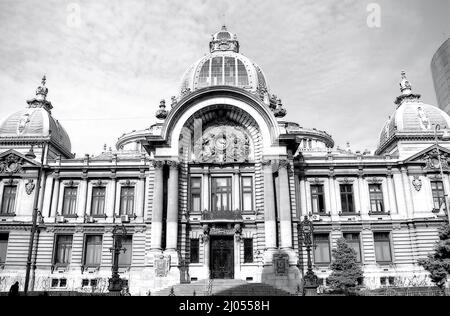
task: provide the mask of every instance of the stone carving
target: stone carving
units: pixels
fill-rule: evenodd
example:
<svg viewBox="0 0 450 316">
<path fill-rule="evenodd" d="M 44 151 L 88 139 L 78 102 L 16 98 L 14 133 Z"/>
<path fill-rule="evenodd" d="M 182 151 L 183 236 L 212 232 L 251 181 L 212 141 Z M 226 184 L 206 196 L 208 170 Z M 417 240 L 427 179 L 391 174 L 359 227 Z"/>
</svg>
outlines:
<svg viewBox="0 0 450 316">
<path fill-rule="evenodd" d="M 170 267 L 170 256 L 167 256 L 161 255 L 157 257 L 156 257 L 154 262 L 155 272 L 156 277 L 167 277 Z"/>
<path fill-rule="evenodd" d="M 202 244 L 205 243 L 207 243 L 209 240 L 210 233 L 210 229 L 209 225 L 203 225 L 203 233 L 200 237 L 200 240 Z"/>
<path fill-rule="evenodd" d="M 251 160 L 252 147 L 250 138 L 247 134 L 244 129 L 238 126 L 226 125 L 221 125 L 210 126 L 204 131 L 203 136 L 196 141 L 194 145 L 194 150 L 196 161 L 212 163 L 243 162 L 247 162 Z"/>
<path fill-rule="evenodd" d="M 151 166 L 156 169 L 160 169 L 163 168 L 163 167 L 165 163 L 164 161 L 163 161 L 154 160 L 150 162 Z"/>
<path fill-rule="evenodd" d="M 18 134 L 22 134 L 24 131 L 26 127 L 30 121 L 30 115 L 29 113 L 25 113 L 20 120 L 17 128 Z"/>
<path fill-rule="evenodd" d="M 427 115 L 421 107 L 419 107 L 417 108 L 418 114 L 418 116 L 420 120 L 420 122 L 422 129 L 429 130 L 431 126 L 430 120 Z"/>
<path fill-rule="evenodd" d="M 275 275 L 278 276 L 287 276 L 289 268 L 289 257 L 287 254 L 283 254 L 279 253 L 280 254 L 274 254 L 273 259 Z"/>
<path fill-rule="evenodd" d="M 242 228 L 241 224 L 235 224 L 234 228 L 235 234 L 235 239 L 237 242 L 241 242 L 242 240 Z"/>
<path fill-rule="evenodd" d="M 422 180 L 419 178 L 421 177 L 415 176 L 413 181 L 412 182 L 413 185 L 416 190 L 416 191 L 420 192 L 422 187 Z"/>
<path fill-rule="evenodd" d="M 439 157 L 440 159 L 442 164 L 442 168 L 444 169 L 448 169 L 449 168 L 449 164 L 448 162 L 449 158 L 447 154 L 448 153 L 439 152 L 435 149 L 426 154 L 422 156 L 421 160 L 424 160 L 426 164 L 425 169 L 428 170 L 435 170 L 440 168 L 441 166 L 439 161 Z"/>
<path fill-rule="evenodd" d="M 0 160 L 0 173 L 12 173 L 10 174 L 16 173 L 20 173 L 24 170 L 22 170 L 23 164 L 23 159 L 13 154 L 11 154 Z"/>
<path fill-rule="evenodd" d="M 26 189 L 26 193 L 29 195 L 31 195 L 34 190 L 35 186 L 34 182 L 31 178 L 30 181 L 29 179 L 25 186 Z"/>
</svg>

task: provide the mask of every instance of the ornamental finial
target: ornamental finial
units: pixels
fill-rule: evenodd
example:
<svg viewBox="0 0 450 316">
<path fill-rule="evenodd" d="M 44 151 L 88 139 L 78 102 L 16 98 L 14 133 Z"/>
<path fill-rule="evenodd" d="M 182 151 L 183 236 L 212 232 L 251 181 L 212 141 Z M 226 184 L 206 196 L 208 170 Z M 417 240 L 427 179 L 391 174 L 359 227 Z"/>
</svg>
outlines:
<svg viewBox="0 0 450 316">
<path fill-rule="evenodd" d="M 410 102 L 419 102 L 422 95 L 418 94 L 414 94 L 412 91 L 412 86 L 409 80 L 408 79 L 405 71 L 401 71 L 401 78 L 400 87 L 401 95 L 395 100 L 395 104 L 399 107 L 400 107 L 400 105 L 407 101 Z"/>
<path fill-rule="evenodd" d="M 36 95 L 38 100 L 46 100 L 46 98 L 48 93 L 48 89 L 46 86 L 46 76 L 44 75 L 41 81 L 41 86 L 38 87 L 36 91 Z"/>
<path fill-rule="evenodd" d="M 160 104 L 159 109 L 156 113 L 156 118 L 161 120 L 165 120 L 166 119 L 168 115 L 168 111 L 166 109 L 166 102 L 164 99 L 160 101 Z"/>
<path fill-rule="evenodd" d="M 412 88 L 411 84 L 407 78 L 406 73 L 405 71 L 402 71 L 401 74 L 402 79 L 400 83 L 400 89 L 403 95 L 408 95 L 412 93 Z"/>
</svg>

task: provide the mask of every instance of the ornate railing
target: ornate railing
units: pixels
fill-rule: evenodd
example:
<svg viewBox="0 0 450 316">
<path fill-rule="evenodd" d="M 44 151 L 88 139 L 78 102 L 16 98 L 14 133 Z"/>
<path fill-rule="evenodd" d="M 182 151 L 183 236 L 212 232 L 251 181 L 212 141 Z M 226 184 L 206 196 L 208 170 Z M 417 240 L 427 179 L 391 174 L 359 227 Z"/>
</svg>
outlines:
<svg viewBox="0 0 450 316">
<path fill-rule="evenodd" d="M 207 221 L 222 220 L 241 221 L 243 220 L 242 213 L 243 212 L 236 210 L 238 211 L 204 211 L 202 215 L 202 220 Z"/>
</svg>

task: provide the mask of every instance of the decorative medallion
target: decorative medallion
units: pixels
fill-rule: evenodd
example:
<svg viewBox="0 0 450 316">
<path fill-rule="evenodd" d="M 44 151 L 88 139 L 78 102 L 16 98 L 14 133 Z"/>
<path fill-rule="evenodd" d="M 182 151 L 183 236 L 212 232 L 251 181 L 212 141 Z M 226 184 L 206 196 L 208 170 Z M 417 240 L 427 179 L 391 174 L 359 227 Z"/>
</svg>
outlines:
<svg viewBox="0 0 450 316">
<path fill-rule="evenodd" d="M 416 191 L 420 192 L 422 187 L 422 180 L 419 178 L 421 177 L 415 176 L 413 181 L 412 182 L 413 185 L 416 190 Z"/>
<path fill-rule="evenodd" d="M 23 159 L 14 154 L 10 154 L 5 158 L 2 159 L 4 160 L 0 160 L 0 173 L 20 173 L 24 170 L 22 170 L 23 164 Z"/>
<path fill-rule="evenodd" d="M 195 142 L 194 146 L 195 160 L 200 162 L 211 163 L 244 162 L 252 161 L 251 153 L 252 153 L 250 136 L 249 137 L 244 129 L 238 126 L 225 125 L 221 124 L 209 127 L 204 131 L 202 136 Z"/>
<path fill-rule="evenodd" d="M 33 180 L 32 179 L 28 180 L 28 181 L 25 186 L 26 189 L 26 193 L 29 195 L 31 195 L 35 188 L 35 185 Z"/>
</svg>

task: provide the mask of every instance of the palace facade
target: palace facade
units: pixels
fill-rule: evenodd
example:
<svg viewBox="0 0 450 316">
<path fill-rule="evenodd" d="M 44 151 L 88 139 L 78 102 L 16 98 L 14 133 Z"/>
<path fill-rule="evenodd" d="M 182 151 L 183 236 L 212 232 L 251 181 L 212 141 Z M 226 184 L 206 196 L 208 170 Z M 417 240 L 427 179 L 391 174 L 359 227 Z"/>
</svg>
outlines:
<svg viewBox="0 0 450 316">
<path fill-rule="evenodd" d="M 240 53 L 238 38 L 224 27 L 211 40 L 209 53 L 188 68 L 182 78 L 179 96 L 173 97 L 169 105 L 163 100 L 156 115 L 157 122 L 149 128 L 123 135 L 119 139 L 115 150 L 106 150 L 98 156 L 73 157 L 69 135 L 52 115 L 45 79 L 28 105 L 4 120 L 0 127 L 0 291 L 6 291 L 16 281 L 24 285 L 34 206 L 38 223 L 31 254 L 30 291 L 106 291 L 112 265 L 113 228 L 123 224 L 128 232 L 122 244 L 127 249 L 119 257 L 120 275 L 127 280 L 131 293 L 142 296 L 177 284 L 212 279 L 233 279 L 266 284 L 292 292 L 296 292 L 306 270 L 306 255 L 299 232 L 299 225 L 306 215 L 314 221 L 314 269 L 325 286 L 336 240 L 343 237 L 356 252 L 363 267 L 366 287 L 426 285 L 430 283 L 426 273 L 416 262 L 431 252 L 438 237 L 438 230 L 446 221 L 445 192 L 449 192 L 449 174 L 450 142 L 444 140 L 450 117 L 437 107 L 423 103 L 403 73 L 400 85 L 401 93 L 393 106 L 393 115 L 385 122 L 380 122 L 379 146 L 374 154 L 336 148 L 332 137 L 326 132 L 283 120 L 287 112 L 281 100 L 270 92 L 265 75 L 260 67 Z M 435 143 L 435 124 L 442 128 L 437 133 L 439 145 Z M 440 174 L 441 163 L 444 171 L 444 179 Z"/>
</svg>

